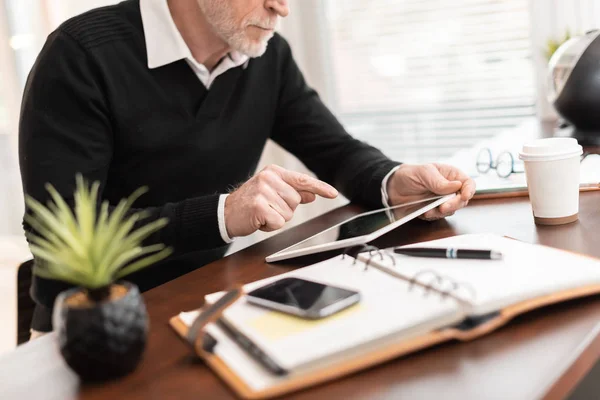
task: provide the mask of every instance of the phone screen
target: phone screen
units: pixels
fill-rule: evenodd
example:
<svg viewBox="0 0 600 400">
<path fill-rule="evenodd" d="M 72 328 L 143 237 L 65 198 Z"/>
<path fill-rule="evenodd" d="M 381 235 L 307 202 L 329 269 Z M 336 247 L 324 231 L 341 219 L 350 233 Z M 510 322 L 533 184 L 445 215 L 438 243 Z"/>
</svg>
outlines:
<svg viewBox="0 0 600 400">
<path fill-rule="evenodd" d="M 284 278 L 248 293 L 248 300 L 253 303 L 284 311 L 298 310 L 295 314 L 315 317 L 317 315 L 324 316 L 340 310 L 358 301 L 359 297 L 358 292 L 346 289 L 297 278 Z M 327 309 L 331 312 L 322 312 Z M 334 306 L 339 304 L 339 308 Z M 283 307 L 275 307 L 279 305 Z"/>
</svg>

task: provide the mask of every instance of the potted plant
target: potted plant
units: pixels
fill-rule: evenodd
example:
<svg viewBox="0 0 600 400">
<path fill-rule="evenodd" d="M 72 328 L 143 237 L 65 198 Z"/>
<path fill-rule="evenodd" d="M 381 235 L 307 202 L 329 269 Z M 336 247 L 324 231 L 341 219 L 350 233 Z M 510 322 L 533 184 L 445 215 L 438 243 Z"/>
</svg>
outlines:
<svg viewBox="0 0 600 400">
<path fill-rule="evenodd" d="M 572 38 L 572 36 L 569 30 L 567 29 L 563 37 L 556 40 L 552 38 L 547 40 L 545 51 L 545 56 L 547 61 L 549 61 L 552 57 L 552 56 L 561 45 L 565 43 Z"/>
<path fill-rule="evenodd" d="M 74 212 L 51 184 L 45 185 L 52 199 L 46 207 L 28 195 L 25 201 L 32 213 L 24 218 L 36 232 L 27 234 L 31 252 L 37 259 L 32 273 L 44 278 L 67 282 L 77 287 L 61 293 L 56 299 L 53 316 L 53 326 L 57 334 L 61 354 L 69 366 L 84 380 L 103 380 L 122 376 L 133 370 L 139 362 L 145 347 L 148 324 L 146 309 L 138 288 L 133 284 L 118 279 L 157 262 L 171 254 L 172 250 L 161 244 L 143 246 L 142 241 L 167 224 L 167 219 L 160 219 L 133 230 L 135 224 L 145 217 L 144 212 L 127 213 L 133 203 L 147 188 L 140 188 L 128 198 L 122 200 L 110 213 L 107 200 L 97 207 L 99 183 L 95 182 L 90 186 L 79 174 L 76 178 L 75 203 Z"/>
</svg>

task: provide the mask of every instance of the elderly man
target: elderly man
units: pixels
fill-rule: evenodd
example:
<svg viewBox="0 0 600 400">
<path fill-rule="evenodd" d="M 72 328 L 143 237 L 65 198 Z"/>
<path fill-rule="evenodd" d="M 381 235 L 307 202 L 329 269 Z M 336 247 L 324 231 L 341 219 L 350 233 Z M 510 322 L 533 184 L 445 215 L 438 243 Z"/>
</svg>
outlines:
<svg viewBox="0 0 600 400">
<path fill-rule="evenodd" d="M 474 182 L 460 171 L 445 165 L 407 165 L 389 160 L 378 150 L 351 137 L 303 79 L 286 41 L 274 32 L 278 18 L 289 14 L 287 0 L 128 0 L 116 5 L 93 10 L 63 23 L 48 39 L 32 70 L 25 89 L 20 127 L 20 160 L 25 193 L 44 202 L 48 197 L 43 185 L 50 181 L 71 203 L 76 173 L 81 172 L 87 179 L 101 181 L 101 196 L 113 205 L 144 184 L 151 190 L 135 204 L 155 218 L 167 217 L 171 223 L 152 239 L 174 247 L 173 259 L 130 277 L 143 291 L 222 256 L 233 238 L 250 234 L 257 230 L 270 231 L 280 229 L 292 216 L 299 204 L 312 202 L 316 195 L 331 199 L 338 195 L 336 188 L 353 201 L 368 207 L 400 203 L 428 195 L 460 192 L 460 196 L 425 214 L 424 219 L 440 219 L 465 206 L 474 193 Z M 300 158 L 321 180 L 273 165 L 252 176 L 266 141 L 269 137 Z M 31 292 L 37 304 L 32 328 L 37 331 L 51 331 L 50 315 L 55 295 L 66 287 L 35 276 Z"/>
</svg>

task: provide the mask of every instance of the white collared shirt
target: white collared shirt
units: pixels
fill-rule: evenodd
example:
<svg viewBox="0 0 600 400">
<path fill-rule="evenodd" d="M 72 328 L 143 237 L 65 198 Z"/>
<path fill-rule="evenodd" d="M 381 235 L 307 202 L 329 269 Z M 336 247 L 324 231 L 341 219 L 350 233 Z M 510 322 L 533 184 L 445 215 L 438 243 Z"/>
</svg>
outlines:
<svg viewBox="0 0 600 400">
<path fill-rule="evenodd" d="M 235 51 L 230 52 L 217 66 L 213 71 L 209 71 L 204 65 L 196 61 L 177 28 L 171 14 L 166 0 L 140 0 L 140 10 L 147 51 L 147 64 L 149 69 L 154 69 L 184 59 L 208 91 L 216 78 L 230 69 L 241 66 L 246 69 L 249 61 L 248 56 Z M 218 222 L 220 235 L 225 242 L 230 244 L 233 240 L 229 236 L 226 228 L 224 211 L 227 194 L 223 194 L 219 197 L 218 210 Z M 381 190 L 383 206 L 388 206 L 387 182 L 397 168 L 393 168 L 383 180 Z"/>
<path fill-rule="evenodd" d="M 213 71 L 209 71 L 204 65 L 196 61 L 177 28 L 173 20 L 166 0 L 140 0 L 140 8 L 147 52 L 147 63 L 150 70 L 184 59 L 208 90 L 216 78 L 230 69 L 240 66 L 246 66 L 249 60 L 248 56 L 235 51 L 230 52 L 217 66 Z"/>
</svg>

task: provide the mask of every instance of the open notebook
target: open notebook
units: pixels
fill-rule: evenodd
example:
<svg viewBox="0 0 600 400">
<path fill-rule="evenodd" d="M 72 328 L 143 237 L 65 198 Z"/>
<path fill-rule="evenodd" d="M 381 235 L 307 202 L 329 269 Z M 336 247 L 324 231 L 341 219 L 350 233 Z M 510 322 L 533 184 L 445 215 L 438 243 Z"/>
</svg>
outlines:
<svg viewBox="0 0 600 400">
<path fill-rule="evenodd" d="M 504 253 L 503 260 L 457 260 L 414 258 L 395 254 L 388 250 L 361 253 L 355 256 L 341 255 L 310 266 L 246 285 L 243 289 L 247 291 L 285 276 L 294 276 L 355 289 L 361 292 L 361 303 L 323 320 L 309 321 L 250 305 L 242 298 L 224 311 L 223 318 L 257 345 L 289 373 L 284 376 L 275 376 L 259 365 L 215 324 L 208 325 L 206 329 L 218 342 L 212 353 L 203 355 L 208 364 L 241 396 L 247 398 L 262 398 L 275 396 L 332 379 L 431 345 L 452 339 L 470 340 L 492 331 L 523 312 L 556 302 L 600 292 L 600 260 L 541 246 L 528 244 L 496 235 L 463 235 L 430 242 L 426 245 L 490 248 Z M 183 337 L 199 312 L 183 312 L 171 319 L 171 325 Z M 205 296 L 208 303 L 216 302 L 223 293 Z"/>
</svg>

